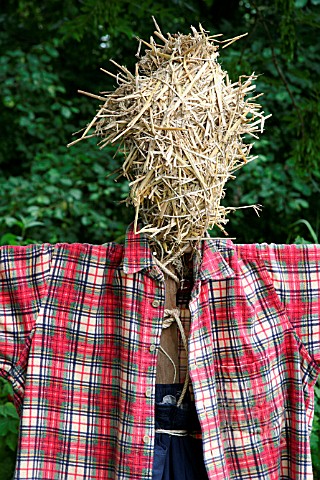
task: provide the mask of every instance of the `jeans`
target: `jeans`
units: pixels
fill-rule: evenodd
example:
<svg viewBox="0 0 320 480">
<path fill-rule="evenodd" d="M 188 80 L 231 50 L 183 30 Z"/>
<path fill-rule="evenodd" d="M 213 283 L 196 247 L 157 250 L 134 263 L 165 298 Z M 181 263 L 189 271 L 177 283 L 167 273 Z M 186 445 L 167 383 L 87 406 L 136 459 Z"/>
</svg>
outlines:
<svg viewBox="0 0 320 480">
<path fill-rule="evenodd" d="M 171 435 L 167 433 L 156 433 L 155 442 L 153 473 L 152 480 L 206 480 L 208 479 L 203 459 L 202 447 L 202 443 L 201 439 L 196 439 L 189 435 L 183 436 Z M 201 432 L 200 426 L 196 411 L 194 402 L 191 402 L 189 392 L 186 394 L 181 406 L 177 407 L 176 402 L 180 395 L 183 386 L 179 384 L 158 384 L 156 387 L 156 409 L 155 413 L 156 429 L 175 430 L 186 430 L 190 432 Z"/>
</svg>

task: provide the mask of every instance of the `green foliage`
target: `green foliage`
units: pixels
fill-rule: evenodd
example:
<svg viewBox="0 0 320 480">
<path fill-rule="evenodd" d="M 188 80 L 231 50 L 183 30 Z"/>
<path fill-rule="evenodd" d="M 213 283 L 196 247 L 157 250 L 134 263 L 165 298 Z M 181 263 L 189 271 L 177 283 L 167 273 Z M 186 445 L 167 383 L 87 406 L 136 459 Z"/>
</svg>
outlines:
<svg viewBox="0 0 320 480">
<path fill-rule="evenodd" d="M 320 480 L 320 453 L 319 455 L 320 449 L 320 382 L 319 380 L 315 388 L 315 407 L 313 425 L 313 429 L 311 435 L 311 449 L 313 461 L 313 465 L 314 475 L 315 480 Z"/>
<path fill-rule="evenodd" d="M 0 230 L 16 234 L 25 245 L 26 241 L 26 234 L 31 235 L 34 241 L 55 243 L 59 241 L 101 243 L 121 237 L 124 233 L 124 221 L 129 222 L 130 211 L 120 202 L 127 196 L 127 185 L 123 182 L 115 183 L 113 178 L 107 176 L 106 162 L 112 172 L 117 166 L 116 161 L 112 156 L 114 150 L 104 150 L 103 155 L 98 156 L 93 146 L 89 152 L 85 152 L 84 145 L 73 150 L 73 155 L 64 147 L 57 147 L 55 154 L 48 152 L 36 155 L 35 160 L 31 167 L 29 178 L 10 176 L 3 180 L 3 195 L 0 199 Z"/>
<path fill-rule="evenodd" d="M 320 46 L 316 39 L 318 34 L 314 22 L 319 26 L 319 8 L 307 9 L 297 7 L 292 11 L 292 2 L 278 0 L 276 9 L 264 7 L 264 2 L 246 2 L 249 17 L 253 22 L 250 36 L 239 50 L 227 55 L 224 64 L 229 70 L 239 74 L 241 70 L 254 70 L 262 74 L 257 82 L 259 91 L 266 92 L 261 101 L 268 113 L 272 113 L 272 118 L 267 122 L 265 135 L 255 145 L 255 152 L 260 155 L 259 161 L 249 165 L 239 173 L 237 180 L 229 185 L 226 198 L 226 204 L 255 203 L 263 205 L 262 215 L 263 222 L 258 221 L 250 212 L 238 212 L 230 222 L 229 233 L 246 242 L 258 241 L 285 242 L 288 236 L 288 227 L 302 216 L 314 225 L 318 224 L 317 209 L 319 190 L 319 164 L 318 160 L 319 140 L 317 133 L 319 118 L 319 66 L 315 59 L 320 53 Z M 285 10 L 290 2 L 289 14 L 294 30 L 285 31 Z M 290 49 L 294 52 L 288 56 L 282 39 L 287 35 L 293 40 Z M 242 223 L 246 223 L 246 236 L 242 238 Z"/>
<path fill-rule="evenodd" d="M 301 224 L 305 225 L 309 236 L 312 240 L 311 242 L 307 240 L 303 237 L 299 235 L 297 235 L 294 241 L 294 243 L 301 244 L 308 244 L 312 243 L 317 244 L 319 243 L 317 234 L 313 228 L 307 220 L 301 219 L 296 222 L 291 226 L 293 227 L 298 226 Z M 290 236 L 288 239 L 288 244 L 290 241 Z"/>
<path fill-rule="evenodd" d="M 19 417 L 15 408 L 11 401 L 13 394 L 12 386 L 6 381 L 0 377 L 0 465 L 1 479 L 6 480 L 12 478 L 15 462 L 18 435 Z"/>
<path fill-rule="evenodd" d="M 221 52 L 221 61 L 234 80 L 239 74 L 260 73 L 257 90 L 265 92 L 262 102 L 266 112 L 274 114 L 266 125 L 267 132 L 254 146 L 259 159 L 238 173 L 238 179 L 228 185 L 225 204 L 235 206 L 262 204 L 260 220 L 249 210 L 240 210 L 230 217 L 227 232 L 239 242 L 266 241 L 285 242 L 296 221 L 302 217 L 314 225 L 318 225 L 317 211 L 320 171 L 318 159 L 319 143 L 319 69 L 320 45 L 317 40 L 320 21 L 320 9 L 317 1 L 278 0 L 271 5 L 261 1 L 220 2 L 212 0 L 201 3 L 195 0 L 154 2 L 147 0 L 141 2 L 92 0 L 85 0 L 80 4 L 72 0 L 63 3 L 52 0 L 44 5 L 22 0 L 17 4 L 10 0 L 0 17 L 0 39 L 2 46 L 0 77 L 2 84 L 0 96 L 3 106 L 1 117 L 0 164 L 3 168 L 0 184 L 6 193 L 0 201 L 1 234 L 11 233 L 7 218 L 21 215 L 44 223 L 31 229 L 31 236 L 37 241 L 85 241 L 97 243 L 122 235 L 131 215 L 119 201 L 124 200 L 126 188 L 125 183 L 115 184 L 107 175 L 121 164 L 121 157 L 113 160 L 114 148 L 105 149 L 102 153 L 90 143 L 76 146 L 69 151 L 64 147 L 72 138 L 71 134 L 91 119 L 98 105 L 94 100 L 78 96 L 76 88 L 93 91 L 113 89 L 116 81 L 98 72 L 111 57 L 133 69 L 137 47 L 134 35 L 147 39 L 153 28 L 150 12 L 155 15 L 163 31 L 189 31 L 189 25 L 200 21 L 214 33 L 221 30 L 228 36 L 248 31 L 248 37 Z M 95 171 L 99 170 L 99 185 L 95 185 Z M 59 179 L 55 185 L 55 174 Z"/>
<path fill-rule="evenodd" d="M 64 132 L 71 130 L 66 125 L 66 121 L 74 113 L 78 113 L 78 109 L 68 100 L 64 99 L 65 89 L 54 70 L 53 64 L 58 55 L 57 49 L 52 45 L 56 42 L 33 45 L 27 53 L 20 48 L 8 51 L 0 57 L 0 78 L 3 85 L 2 95 L 3 111 L 2 115 L 3 131 L 3 139 L 0 158 L 0 163 L 7 165 L 12 158 L 12 153 L 15 152 L 15 161 L 21 163 L 22 169 L 31 164 L 36 155 L 43 153 L 64 141 L 66 137 Z M 15 148 L 12 148 L 13 136 Z"/>
</svg>

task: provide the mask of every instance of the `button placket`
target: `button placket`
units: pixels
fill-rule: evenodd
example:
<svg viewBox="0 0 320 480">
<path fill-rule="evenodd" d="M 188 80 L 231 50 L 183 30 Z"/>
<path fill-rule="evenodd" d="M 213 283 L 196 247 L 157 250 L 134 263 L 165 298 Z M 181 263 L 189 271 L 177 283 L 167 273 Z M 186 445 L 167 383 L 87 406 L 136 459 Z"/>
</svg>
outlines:
<svg viewBox="0 0 320 480">
<path fill-rule="evenodd" d="M 156 299 L 154 300 L 153 300 L 151 304 L 153 308 L 157 308 L 161 307 L 162 303 L 160 300 Z M 153 341 L 151 341 L 149 348 L 150 353 L 152 353 L 156 352 L 157 348 L 157 346 L 155 342 Z"/>
</svg>

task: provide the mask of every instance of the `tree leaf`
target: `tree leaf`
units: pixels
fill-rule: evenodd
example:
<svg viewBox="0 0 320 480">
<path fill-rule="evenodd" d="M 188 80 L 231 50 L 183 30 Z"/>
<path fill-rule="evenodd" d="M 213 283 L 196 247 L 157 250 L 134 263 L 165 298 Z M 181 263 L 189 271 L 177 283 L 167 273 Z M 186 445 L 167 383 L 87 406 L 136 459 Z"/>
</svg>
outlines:
<svg viewBox="0 0 320 480">
<path fill-rule="evenodd" d="M 295 7 L 298 8 L 302 8 L 306 6 L 308 2 L 308 0 L 295 0 Z"/>
</svg>

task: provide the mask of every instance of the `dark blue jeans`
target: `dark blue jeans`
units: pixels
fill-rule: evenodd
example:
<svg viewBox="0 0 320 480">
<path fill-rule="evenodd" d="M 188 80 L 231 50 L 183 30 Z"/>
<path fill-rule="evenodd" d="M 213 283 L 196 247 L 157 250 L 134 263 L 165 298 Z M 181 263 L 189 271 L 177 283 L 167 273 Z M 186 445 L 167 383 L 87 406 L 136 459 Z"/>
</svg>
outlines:
<svg viewBox="0 0 320 480">
<path fill-rule="evenodd" d="M 156 433 L 153 470 L 152 480 L 206 480 L 208 479 L 203 460 L 202 445 L 201 439 L 196 439 L 190 436 L 176 436 L 165 433 Z M 163 384 L 156 385 L 156 409 L 155 413 L 156 423 L 156 429 L 160 429 L 186 430 L 190 432 L 200 431 L 200 427 L 194 403 L 190 399 L 188 391 L 180 408 L 175 405 L 180 395 L 182 389 L 182 385 L 176 384 L 171 385 Z"/>
</svg>

